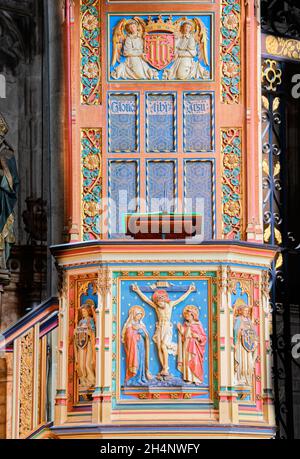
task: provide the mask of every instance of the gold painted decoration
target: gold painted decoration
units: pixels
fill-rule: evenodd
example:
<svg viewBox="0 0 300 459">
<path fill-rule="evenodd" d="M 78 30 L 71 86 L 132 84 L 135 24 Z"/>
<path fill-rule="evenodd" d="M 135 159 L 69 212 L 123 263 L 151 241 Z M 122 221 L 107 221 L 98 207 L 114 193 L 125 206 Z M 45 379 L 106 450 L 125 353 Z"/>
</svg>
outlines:
<svg viewBox="0 0 300 459">
<path fill-rule="evenodd" d="M 101 224 L 100 220 L 101 208 L 102 180 L 101 134 L 101 130 L 97 128 L 93 129 L 81 129 L 81 149 L 82 171 L 82 226 L 83 240 L 86 241 L 100 239 L 101 237 Z"/>
<path fill-rule="evenodd" d="M 277 258 L 275 265 L 277 271 L 283 264 L 283 257 L 281 253 L 280 253 Z"/>
<path fill-rule="evenodd" d="M 262 98 L 263 107 L 267 110 L 269 110 L 269 101 L 266 96 L 263 95 Z"/>
<path fill-rule="evenodd" d="M 267 59 L 263 61 L 262 70 L 262 75 L 261 75 L 263 87 L 268 91 L 272 91 L 275 92 L 282 82 L 282 71 L 280 67 L 280 64 L 276 61 L 271 59 Z"/>
<path fill-rule="evenodd" d="M 273 36 L 269 35 L 266 39 L 266 49 L 267 53 L 276 56 L 290 58 L 288 59 L 300 60 L 300 41 L 298 40 Z"/>
<path fill-rule="evenodd" d="M 242 166 L 241 133 L 241 129 L 237 128 L 221 129 L 222 151 L 222 209 L 223 239 L 235 239 L 240 240 L 242 236 L 242 175 L 241 170 Z"/>
<path fill-rule="evenodd" d="M 26 436 L 32 429 L 33 423 L 33 387 L 34 365 L 34 358 L 33 345 L 34 333 L 32 328 L 28 333 L 21 338 L 20 347 L 20 373 L 19 396 L 19 436 L 22 437 Z"/>
<path fill-rule="evenodd" d="M 241 78 L 241 40 L 240 36 L 241 18 L 241 8 L 239 0 L 222 0 L 221 5 L 221 46 L 220 50 L 221 66 L 221 102 L 227 104 L 237 104 L 240 102 Z"/>
<path fill-rule="evenodd" d="M 100 0 L 81 0 L 80 8 L 81 10 L 81 34 L 80 38 L 81 44 L 80 48 L 81 58 L 81 103 L 85 105 L 99 105 L 101 102 L 101 97 L 100 93 L 101 87 L 100 46 Z"/>
</svg>

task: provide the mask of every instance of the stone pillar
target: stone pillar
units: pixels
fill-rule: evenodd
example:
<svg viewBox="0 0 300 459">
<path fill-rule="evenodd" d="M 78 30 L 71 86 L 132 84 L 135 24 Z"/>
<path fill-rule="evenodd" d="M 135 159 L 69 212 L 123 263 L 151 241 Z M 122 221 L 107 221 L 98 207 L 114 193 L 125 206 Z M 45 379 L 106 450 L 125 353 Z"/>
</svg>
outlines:
<svg viewBox="0 0 300 459">
<path fill-rule="evenodd" d="M 8 270 L 4 269 L 0 269 L 0 332 L 3 327 L 2 326 L 3 318 L 2 320 L 3 314 L 3 301 L 4 291 L 4 287 L 9 284 L 10 280 L 10 274 Z"/>
<path fill-rule="evenodd" d="M 58 364 L 57 385 L 55 403 L 55 407 L 54 420 L 56 425 L 61 425 L 65 423 L 67 419 L 67 403 L 68 363 L 68 311 L 68 280 L 67 276 L 64 272 L 61 277 L 63 277 L 62 286 L 60 297 L 59 318 L 58 341 Z"/>
<path fill-rule="evenodd" d="M 270 305 L 269 286 L 269 275 L 268 271 L 263 271 L 261 277 L 261 335 L 260 339 L 261 341 L 262 359 L 263 365 L 261 378 L 263 378 L 261 382 L 263 391 L 263 410 L 265 421 L 270 424 L 276 425 L 275 416 L 273 391 L 272 374 L 272 365 L 271 338 L 271 330 L 272 318 Z"/>
<path fill-rule="evenodd" d="M 0 439 L 12 439 L 12 404 L 13 364 L 13 353 L 0 354 Z"/>
<path fill-rule="evenodd" d="M 220 347 L 219 366 L 219 386 L 220 390 L 219 395 L 219 422 L 223 424 L 238 424 L 238 408 L 237 397 L 238 395 L 234 389 L 234 362 L 232 345 L 233 347 L 233 312 L 231 302 L 231 298 L 229 286 L 230 280 L 230 268 L 225 266 L 220 266 L 218 274 L 219 304 L 218 318 L 219 322 L 218 326 L 219 332 Z"/>
<path fill-rule="evenodd" d="M 260 124 L 260 81 L 258 69 L 260 69 L 260 63 L 257 62 L 260 57 L 258 46 L 259 29 L 255 9 L 254 0 L 245 1 L 245 46 L 247 58 L 245 61 L 246 75 L 245 81 L 246 115 L 246 141 L 245 150 L 247 153 L 247 201 L 245 202 L 247 210 L 247 240 L 253 242 L 263 242 L 262 202 L 262 185 L 260 140 L 261 130 L 257 128 Z"/>
<path fill-rule="evenodd" d="M 5 358 L 1 358 L 1 353 L 0 356 L 0 439 L 5 439 L 6 437 L 6 405 L 7 401 L 6 396 L 6 381 L 7 371 L 6 360 Z"/>
<path fill-rule="evenodd" d="M 96 384 L 95 391 L 93 395 L 93 408 L 92 417 L 94 424 L 110 422 L 111 404 L 111 358 L 110 354 L 111 338 L 111 304 L 110 275 L 107 268 L 100 268 L 98 275 L 98 307 L 96 312 L 97 316 L 96 357 Z"/>
</svg>

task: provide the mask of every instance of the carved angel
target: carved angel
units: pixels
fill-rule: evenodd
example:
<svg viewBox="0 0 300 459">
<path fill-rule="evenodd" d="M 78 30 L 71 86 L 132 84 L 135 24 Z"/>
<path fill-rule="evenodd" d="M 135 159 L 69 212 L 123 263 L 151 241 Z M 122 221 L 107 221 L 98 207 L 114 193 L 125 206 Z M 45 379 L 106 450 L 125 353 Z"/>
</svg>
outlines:
<svg viewBox="0 0 300 459">
<path fill-rule="evenodd" d="M 202 79 L 209 78 L 209 72 L 199 63 L 202 61 L 207 65 L 209 65 L 207 49 L 208 43 L 207 31 L 202 21 L 197 18 L 190 20 L 186 18 L 179 18 L 174 24 L 177 30 L 175 37 L 175 57 L 174 62 L 171 68 L 165 70 L 163 74 L 163 79 L 170 80 L 179 80 Z M 198 54 L 198 58 L 196 61 L 195 59 Z"/>
<path fill-rule="evenodd" d="M 133 80 L 158 79 L 158 72 L 150 67 L 145 59 L 144 48 L 144 39 L 146 23 L 139 17 L 135 17 L 130 20 L 123 19 L 115 26 L 113 34 L 113 47 L 112 66 L 115 66 L 118 61 L 119 64 L 111 73 L 112 78 L 117 79 L 129 79 Z M 121 62 L 121 58 L 122 54 L 125 58 L 125 61 Z"/>
</svg>

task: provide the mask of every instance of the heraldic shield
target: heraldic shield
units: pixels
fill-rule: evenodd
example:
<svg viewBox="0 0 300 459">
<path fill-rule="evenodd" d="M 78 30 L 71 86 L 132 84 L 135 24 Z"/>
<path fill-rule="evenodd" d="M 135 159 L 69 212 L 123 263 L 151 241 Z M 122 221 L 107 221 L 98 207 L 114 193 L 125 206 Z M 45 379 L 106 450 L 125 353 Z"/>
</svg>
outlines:
<svg viewBox="0 0 300 459">
<path fill-rule="evenodd" d="M 246 329 L 242 331 L 242 344 L 244 348 L 247 352 L 252 352 L 255 350 L 256 346 L 257 337 L 255 331 L 252 329 Z"/>
<path fill-rule="evenodd" d="M 175 35 L 172 33 L 163 33 L 145 33 L 145 49 L 146 59 L 148 63 L 156 69 L 161 70 L 168 66 L 173 60 L 175 55 Z"/>
<path fill-rule="evenodd" d="M 75 337 L 75 342 L 78 348 L 83 349 L 87 346 L 89 337 L 88 332 L 88 328 L 86 327 L 77 327 L 76 331 L 75 329 L 75 334 L 74 339 Z"/>
</svg>

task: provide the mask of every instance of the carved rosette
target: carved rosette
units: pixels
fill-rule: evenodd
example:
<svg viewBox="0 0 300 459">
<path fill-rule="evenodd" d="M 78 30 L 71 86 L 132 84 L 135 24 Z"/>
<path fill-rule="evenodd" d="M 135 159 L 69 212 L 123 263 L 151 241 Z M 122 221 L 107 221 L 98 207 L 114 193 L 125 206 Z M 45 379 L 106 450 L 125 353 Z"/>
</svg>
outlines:
<svg viewBox="0 0 300 459">
<path fill-rule="evenodd" d="M 233 239 L 240 240 L 242 236 L 242 162 L 241 139 L 241 129 L 237 128 L 230 128 L 221 130 L 222 150 L 222 164 L 223 168 L 222 173 L 222 212 L 223 234 L 223 239 Z"/>
<path fill-rule="evenodd" d="M 238 104 L 240 100 L 241 68 L 241 43 L 240 34 L 241 12 L 240 0 L 222 0 L 221 9 L 221 38 L 220 36 L 221 46 L 220 55 L 221 61 L 221 102 L 227 104 Z"/>
<path fill-rule="evenodd" d="M 19 436 L 22 437 L 26 436 L 32 429 L 33 421 L 33 378 L 34 366 L 33 343 L 34 333 L 32 328 L 28 333 L 21 338 L 20 347 L 20 373 L 19 396 Z"/>
<path fill-rule="evenodd" d="M 87 241 L 99 239 L 101 238 L 101 229 L 100 214 L 102 186 L 101 167 L 101 129 L 81 129 L 81 149 L 82 171 L 82 224 L 83 240 Z"/>
<path fill-rule="evenodd" d="M 81 58 L 81 103 L 85 105 L 99 105 L 101 101 L 100 91 L 101 87 L 101 75 L 100 52 L 100 0 L 81 0 L 81 34 L 80 38 L 81 44 L 80 48 Z"/>
</svg>

